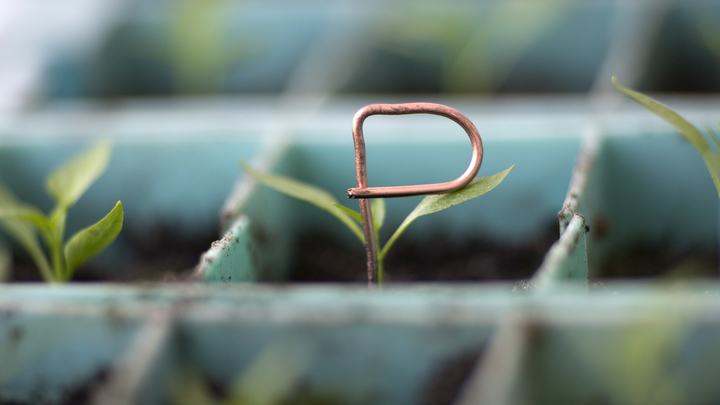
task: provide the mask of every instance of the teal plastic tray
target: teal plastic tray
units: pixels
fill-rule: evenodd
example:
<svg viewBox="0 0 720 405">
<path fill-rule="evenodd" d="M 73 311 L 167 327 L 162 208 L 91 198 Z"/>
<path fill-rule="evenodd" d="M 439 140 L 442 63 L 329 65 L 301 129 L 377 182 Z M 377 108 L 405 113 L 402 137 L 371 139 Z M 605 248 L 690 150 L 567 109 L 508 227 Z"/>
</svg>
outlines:
<svg viewBox="0 0 720 405">
<path fill-rule="evenodd" d="M 706 403 L 720 398 L 713 376 L 717 374 L 718 285 L 715 279 L 622 280 L 601 278 L 596 271 L 616 248 L 639 238 L 659 247 L 717 246 L 717 195 L 695 152 L 653 116 L 625 103 L 622 110 L 596 110 L 578 98 L 545 100 L 443 101 L 467 114 L 481 131 L 486 154 L 480 175 L 488 175 L 516 164 L 506 181 L 484 197 L 419 220 L 408 229 L 407 238 L 443 229 L 454 238 L 483 236 L 511 242 L 532 239 L 560 214 L 558 238 L 530 279 L 507 283 L 390 283 L 374 291 L 362 284 L 284 284 L 297 236 L 310 229 L 325 232 L 348 244 L 358 243 L 328 215 L 256 184 L 241 173 L 237 159 L 244 158 L 257 167 L 291 174 L 331 189 L 340 200 L 355 179 L 348 117 L 367 100 L 343 99 L 279 131 L 264 120 L 275 113 L 267 99 L 157 107 L 150 129 L 140 129 L 148 103 L 128 104 L 111 112 L 97 113 L 96 127 L 77 128 L 72 117 L 88 115 L 88 106 L 59 114 L 43 110 L 5 128 L 0 175 L 28 200 L 42 195 L 41 180 L 47 170 L 91 138 L 90 134 L 102 126 L 115 133 L 116 149 L 108 172 L 81 201 L 71 222 L 78 227 L 120 198 L 127 207 L 127 231 L 162 217 L 180 232 L 194 232 L 217 223 L 227 233 L 201 259 L 195 274 L 206 282 L 119 284 L 4 284 L 0 288 L 0 400 L 21 402 L 87 401 L 91 403 L 181 403 L 193 386 L 196 394 L 231 396 L 235 387 L 246 387 L 243 395 L 253 396 L 265 390 L 332 403 L 415 404 L 437 400 L 443 403 L 669 402 Z M 448 180 L 464 169 L 470 152 L 462 130 L 434 116 L 367 121 L 369 183 L 392 185 Z M 669 102 L 700 127 L 714 123 L 717 100 Z M 216 123 L 239 106 L 264 103 L 264 113 L 249 113 L 244 125 Z M 390 204 L 388 221 L 398 222 L 415 202 L 397 199 Z M 251 229 L 260 220 L 271 238 L 260 238 Z M 47 144 L 49 131 L 57 136 Z"/>
<path fill-rule="evenodd" d="M 624 7 L 611 1 L 507 2 L 491 0 L 477 2 L 371 3 L 319 1 L 299 6 L 280 1 L 267 2 L 175 3 L 156 1 L 115 4 L 109 0 L 104 8 L 118 10 L 92 43 L 79 41 L 65 52 L 51 53 L 40 68 L 44 95 L 53 98 L 254 92 L 353 93 L 441 92 L 445 93 L 496 92 L 588 92 L 593 88 L 595 77 L 613 48 L 617 30 L 621 36 L 643 36 L 644 16 L 664 13 L 666 6 L 637 0 Z M 84 28 L 92 33 L 91 18 Z"/>
</svg>

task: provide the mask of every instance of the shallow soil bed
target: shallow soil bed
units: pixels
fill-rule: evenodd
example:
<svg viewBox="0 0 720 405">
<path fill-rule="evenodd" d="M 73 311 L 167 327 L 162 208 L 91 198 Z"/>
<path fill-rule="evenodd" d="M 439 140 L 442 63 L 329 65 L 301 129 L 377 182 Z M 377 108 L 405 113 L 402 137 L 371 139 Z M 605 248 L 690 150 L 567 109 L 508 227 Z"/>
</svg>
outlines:
<svg viewBox="0 0 720 405">
<path fill-rule="evenodd" d="M 545 231 L 532 242 L 523 244 L 509 244 L 478 238 L 456 241 L 439 234 L 433 235 L 423 242 L 400 239 L 389 253 L 385 263 L 384 281 L 469 281 L 514 280 L 530 278 L 540 265 L 546 252 L 558 238 L 557 224 L 548 224 Z M 360 247 L 352 250 L 345 247 L 325 236 L 309 235 L 301 239 L 296 255 L 294 271 L 290 276 L 290 281 L 367 281 L 364 252 Z"/>
<path fill-rule="evenodd" d="M 698 248 L 685 251 L 680 251 L 666 247 L 648 246 L 641 244 L 637 244 L 626 250 L 617 251 L 610 255 L 605 263 L 601 268 L 597 278 L 603 279 L 624 278 L 656 278 L 668 280 L 691 278 L 699 278 L 718 277 L 718 267 L 717 254 L 713 249 L 703 248 Z"/>
<path fill-rule="evenodd" d="M 168 226 L 156 225 L 148 228 L 141 233 L 134 233 L 123 230 L 115 243 L 122 244 L 124 252 L 118 259 L 104 257 L 91 261 L 77 269 L 73 281 L 85 281 L 89 282 L 104 281 L 130 282 L 135 281 L 165 281 L 182 280 L 190 276 L 192 270 L 197 264 L 202 253 L 206 251 L 217 238 L 217 230 L 212 227 L 189 236 L 179 234 Z M 23 251 L 15 250 L 13 254 L 14 264 L 9 281 L 42 281 L 39 273 L 29 256 Z"/>
</svg>

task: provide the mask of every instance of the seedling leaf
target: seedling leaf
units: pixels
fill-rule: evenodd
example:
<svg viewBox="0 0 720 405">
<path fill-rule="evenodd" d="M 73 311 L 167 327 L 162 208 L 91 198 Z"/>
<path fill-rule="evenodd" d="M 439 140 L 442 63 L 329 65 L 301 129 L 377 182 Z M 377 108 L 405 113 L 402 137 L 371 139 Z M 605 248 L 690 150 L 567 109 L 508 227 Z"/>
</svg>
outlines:
<svg viewBox="0 0 720 405">
<path fill-rule="evenodd" d="M 23 220 L 15 219 L 0 219 L 0 224 L 10 237 L 15 239 L 29 254 L 38 268 L 44 280 L 49 282 L 56 281 L 53 276 L 51 268 L 40 245 L 34 228 L 32 224 Z M 16 207 L 23 205 L 17 199 L 10 189 L 0 180 L 0 206 L 4 209 L 10 209 Z"/>
<path fill-rule="evenodd" d="M 102 142 L 92 147 L 85 152 L 75 157 L 58 167 L 49 177 L 46 184 L 47 189 L 50 195 L 56 200 L 57 204 L 65 208 L 70 208 L 105 171 L 109 161 L 112 148 L 110 142 Z"/>
<path fill-rule="evenodd" d="M 384 199 L 381 198 L 373 199 L 371 204 L 371 208 L 373 219 L 374 226 L 376 233 L 381 229 L 384 224 L 386 213 L 386 207 Z"/>
<path fill-rule="evenodd" d="M 344 206 L 337 203 L 332 204 L 345 212 L 358 222 L 358 223 L 362 225 L 362 218 L 361 214 L 349 208 Z"/>
<path fill-rule="evenodd" d="M 3 206 L 0 202 L 0 219 L 13 219 L 25 221 L 33 223 L 37 228 L 42 228 L 47 226 L 48 222 L 44 214 L 38 209 L 30 205 L 20 203 L 14 206 Z"/>
<path fill-rule="evenodd" d="M 310 350 L 308 344 L 294 336 L 294 339 L 286 338 L 280 338 L 273 341 L 266 346 L 234 383 L 230 392 L 231 404 L 277 405 L 293 401 L 286 401 L 300 385 L 307 371 Z M 316 403 L 311 400 L 307 403 Z"/>
<path fill-rule="evenodd" d="M 719 196 L 720 198 L 720 156 L 709 152 L 702 156 L 708 170 L 712 178 Z"/>
<path fill-rule="evenodd" d="M 613 75 L 612 81 L 616 88 L 629 97 L 648 110 L 652 112 L 670 124 L 701 154 L 703 154 L 710 149 L 707 142 L 700 131 L 668 107 L 657 101 L 647 96 L 624 87 L 618 83 Z"/>
<path fill-rule="evenodd" d="M 338 202 L 329 192 L 313 185 L 294 179 L 284 176 L 260 172 L 253 169 L 241 160 L 240 164 L 242 168 L 256 179 L 265 185 L 277 191 L 290 196 L 310 203 L 332 214 L 342 222 L 364 243 L 364 238 L 363 233 L 358 225 L 354 221 L 352 216 L 344 210 L 338 207 Z"/>
<path fill-rule="evenodd" d="M 64 250 L 66 263 L 66 278 L 70 279 L 75 269 L 99 253 L 106 247 L 113 242 L 121 230 L 124 216 L 122 205 L 119 200 L 113 209 L 102 219 L 96 223 L 86 228 L 81 230 L 71 237 L 65 246 Z"/>
<path fill-rule="evenodd" d="M 509 168 L 492 176 L 474 179 L 465 187 L 459 190 L 446 194 L 432 195 L 425 197 L 405 219 L 388 241 L 379 254 L 380 260 L 384 259 L 385 256 L 398 237 L 402 234 L 407 227 L 419 217 L 437 212 L 471 199 L 478 197 L 490 191 L 502 182 L 506 176 L 514 167 L 514 165 Z"/>
<path fill-rule="evenodd" d="M 718 151 L 720 152 L 720 139 L 718 139 L 717 135 L 709 128 L 705 128 L 705 131 Z"/>
<path fill-rule="evenodd" d="M 714 153 L 700 131 L 668 107 L 649 97 L 621 86 L 613 75 L 612 82 L 617 88 L 626 95 L 673 126 L 700 154 L 707 168 L 710 173 L 719 196 L 720 198 L 720 156 Z M 707 131 L 710 138 L 716 147 L 720 146 L 718 140 L 711 131 Z"/>
<path fill-rule="evenodd" d="M 11 253 L 7 246 L 4 243 L 0 242 L 0 283 L 4 282 L 9 279 L 11 266 L 12 266 L 12 258 Z"/>
</svg>

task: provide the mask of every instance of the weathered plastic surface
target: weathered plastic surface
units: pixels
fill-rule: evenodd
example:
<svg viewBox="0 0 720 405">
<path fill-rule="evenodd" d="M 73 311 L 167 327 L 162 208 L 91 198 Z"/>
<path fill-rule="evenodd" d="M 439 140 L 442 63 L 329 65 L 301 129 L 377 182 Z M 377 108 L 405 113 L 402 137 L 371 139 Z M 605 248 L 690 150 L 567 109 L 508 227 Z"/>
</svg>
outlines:
<svg viewBox="0 0 720 405">
<path fill-rule="evenodd" d="M 198 276 L 212 282 L 142 285 L 0 285 L 0 400 L 34 402 L 72 400 L 83 394 L 94 404 L 177 403 L 188 376 L 229 389 L 274 353 L 283 353 L 282 369 L 308 393 L 347 403 L 414 404 L 435 399 L 433 388 L 461 369 L 469 378 L 446 403 L 712 403 L 718 401 L 720 291 L 716 281 L 676 280 L 669 284 L 597 281 L 595 272 L 615 249 L 639 240 L 670 247 L 717 246 L 717 194 L 696 153 L 662 122 L 636 106 L 614 104 L 609 76 L 616 75 L 625 85 L 650 89 L 667 79 L 647 73 L 644 66 L 663 75 L 655 48 L 680 18 L 687 24 L 708 10 L 706 2 L 557 2 L 563 23 L 547 25 L 520 54 L 502 42 L 518 37 L 495 35 L 497 73 L 491 88 L 512 91 L 543 74 L 543 90 L 590 91 L 593 97 L 439 100 L 467 114 L 478 127 L 488 150 L 480 176 L 518 164 L 504 183 L 487 196 L 415 223 L 404 237 L 427 232 L 445 222 L 460 236 L 475 232 L 507 240 L 530 238 L 560 211 L 560 237 L 532 278 L 519 284 L 389 285 L 377 292 L 355 285 L 270 285 L 235 281 L 280 280 L 287 274 L 294 238 L 319 223 L 348 243 L 358 243 L 321 212 L 241 180 L 218 219 L 225 236 L 211 247 L 198 268 Z M 297 6 L 255 3 L 228 18 L 249 22 L 273 39 L 245 65 L 239 57 L 220 60 L 206 57 L 205 82 L 177 81 L 184 66 L 149 57 L 132 66 L 122 64 L 124 44 L 142 41 L 143 30 L 166 29 L 173 24 L 152 19 L 152 2 L 77 2 L 82 15 L 53 16 L 53 24 L 42 24 L 32 3 L 9 17 L 30 30 L 11 30 L 13 37 L 2 49 L 0 88 L 0 176 L 23 196 L 47 208 L 41 181 L 53 165 L 102 133 L 117 141 L 109 172 L 82 199 L 69 218 L 69 232 L 100 216 L 119 198 L 125 203 L 127 232 L 158 221 L 183 234 L 218 224 L 217 212 L 240 172 L 236 160 L 244 158 L 257 167 L 298 176 L 334 190 L 339 200 L 354 183 L 349 119 L 360 106 L 379 101 L 375 96 L 362 99 L 292 98 L 295 93 L 401 89 L 413 83 L 364 75 L 366 71 L 416 68 L 425 64 L 392 53 L 404 38 L 369 43 L 367 34 L 389 22 L 400 31 L 413 16 L 384 11 L 405 5 L 334 2 L 330 10 L 321 2 L 298 13 Z M 367 123 L 370 182 L 386 185 L 454 179 L 465 163 L 463 137 L 431 120 Z M 39 98 L 116 94 L 148 87 L 137 78 L 150 78 L 157 93 L 193 92 L 200 89 L 285 91 L 285 96 L 195 100 L 117 101 L 111 106 L 89 102 L 45 104 L 26 114 L 13 114 L 37 100 L 39 83 L 50 84 Z M 514 2 L 482 2 L 469 13 L 460 2 L 429 10 L 417 6 L 417 17 L 449 22 L 457 12 L 486 29 L 484 6 Z M 720 103 L 715 99 L 670 103 L 698 126 L 716 128 Z M 706 49 L 683 41 L 680 49 L 706 52 L 687 66 L 716 68 Z M 389 206 L 389 216 L 401 219 L 416 202 L 399 200 Z M 415 76 L 428 92 L 446 85 L 436 76 Z M 417 56 L 435 58 L 442 46 L 430 39 Z M 47 45 L 64 43 L 70 53 L 48 54 Z M 123 257 L 122 238 L 106 258 L 111 261 Z M 221 2 L 211 12 L 240 9 L 239 3 Z M 408 97 L 383 97 L 382 102 L 408 102 Z M 266 24 L 277 9 L 282 24 Z M 26 49 L 30 59 L 18 60 L 16 49 Z M 71 21 L 74 29 L 52 32 Z M 689 61 L 686 53 L 670 60 Z M 323 63 L 335 54 L 336 65 Z M 212 57 L 213 47 L 199 49 Z M 161 71 L 143 68 L 165 64 Z M 291 141 L 279 146 L 276 137 Z"/>
<path fill-rule="evenodd" d="M 590 271 L 611 247 L 635 238 L 671 242 L 679 246 L 716 243 L 717 193 L 695 152 L 654 117 L 641 109 L 595 114 L 568 99 L 537 104 L 522 101 L 449 103 L 468 113 L 482 133 L 487 153 L 480 175 L 489 175 L 516 163 L 516 168 L 497 189 L 476 201 L 452 208 L 440 220 L 452 224 L 458 235 L 486 231 L 506 240 L 521 239 L 553 220 L 567 198 L 560 216 L 561 235 L 532 279 L 520 284 L 489 284 L 388 286 L 372 293 L 359 286 L 234 285 L 235 280 L 281 280 L 287 267 L 291 237 L 317 222 L 334 229 L 334 218 L 243 179 L 227 202 L 221 222 L 229 232 L 205 257 L 218 266 L 202 275 L 215 282 L 139 286 L 73 285 L 54 288 L 42 285 L 8 285 L 0 288 L 0 398 L 11 400 L 54 399 L 75 391 L 94 378 L 103 381 L 90 390 L 95 403 L 107 403 L 108 396 L 129 404 L 138 398 L 149 403 L 171 403 L 178 370 L 192 370 L 227 388 L 271 347 L 292 351 L 313 392 L 329 393 L 345 402 L 416 403 L 447 363 L 464 364 L 470 381 L 456 398 L 466 404 L 478 399 L 516 404 L 535 397 L 538 403 L 605 398 L 612 403 L 626 403 L 648 393 L 654 381 L 672 381 L 674 398 L 690 403 L 719 398 L 714 384 L 704 377 L 716 373 L 717 283 L 694 284 L 688 279 L 667 289 L 646 284 L 589 283 L 583 245 L 587 246 Z M 250 164 L 315 181 L 337 192 L 339 200 L 354 180 L 350 131 L 345 116 L 364 100 L 341 100 L 293 128 L 291 143 L 256 141 L 256 133 L 267 133 L 259 113 L 237 129 L 217 128 L 200 142 L 196 132 L 174 133 L 191 121 L 187 112 L 160 110 L 151 130 L 140 131 L 144 107 L 104 116 L 116 126 L 116 150 L 108 174 L 91 189 L 74 221 L 81 222 L 119 194 L 136 209 L 137 223 L 128 218 L 129 229 L 156 217 L 175 218 L 185 228 L 216 220 L 206 209 L 218 210 L 240 171 L 237 159 L 245 156 Z M 468 152 L 464 134 L 430 120 L 367 122 L 370 181 L 389 185 L 451 178 L 464 169 L 465 160 L 453 157 Z M 40 182 L 46 171 L 90 137 L 92 127 L 74 139 L 71 121 L 49 111 L 16 123 L 5 133 L 0 166 L 10 174 L 8 180 L 26 199 L 41 194 Z M 714 123 L 717 102 L 679 103 L 679 110 L 700 127 Z M 195 110 L 195 119 L 208 124 L 234 109 L 209 102 L 207 110 Z M 396 200 L 388 215 L 404 216 L 415 202 Z M 438 224 L 428 216 L 407 231 L 424 233 Z M 418 170 L 431 158 L 449 164 L 443 171 Z M 54 129 L 62 134 L 52 145 L 36 142 Z M 259 217 L 265 223 L 265 239 L 249 231 Z M 602 239 L 597 213 L 602 211 L 611 225 Z M 617 369 L 648 376 L 637 382 Z M 20 173 L 38 187 L 22 189 Z M 192 183 L 208 195 L 199 196 L 185 189 Z M 342 227 L 335 235 L 357 244 Z M 473 353 L 482 350 L 482 360 L 473 364 Z M 298 343 L 289 350 L 286 342 L 295 336 Z M 669 355 L 671 363 L 652 362 Z M 264 256 L 258 246 L 276 254 Z M 163 177 L 170 181 L 158 190 Z M 404 163 L 395 168 L 392 158 Z"/>
<path fill-rule="evenodd" d="M 135 377 L 122 391 L 130 403 L 167 403 L 176 389 L 173 371 L 189 368 L 213 383 L 231 385 L 265 350 L 289 339 L 293 350 L 303 351 L 308 360 L 299 369 L 307 391 L 323 394 L 344 403 L 411 404 L 421 402 L 443 372 L 450 373 L 451 367 L 480 353 L 483 365 L 490 359 L 501 331 L 511 329 L 519 338 L 501 341 L 514 349 L 513 356 L 500 356 L 492 366 L 494 384 L 508 387 L 499 399 L 502 403 L 517 403 L 523 398 L 546 404 L 569 399 L 585 402 L 601 396 L 611 403 L 628 403 L 639 397 L 655 398 L 657 387 L 669 383 L 673 389 L 667 394 L 683 403 L 700 403 L 720 396 L 715 380 L 720 352 L 717 342 L 718 289 L 705 285 L 665 288 L 649 285 L 608 285 L 602 291 L 559 285 L 551 292 L 511 292 L 512 285 L 414 286 L 389 286 L 381 292 L 369 291 L 362 286 L 286 286 L 282 288 L 248 285 L 230 286 L 73 286 L 49 290 L 41 286 L 0 287 L 0 353 L 5 360 L 0 388 L 4 399 L 27 400 L 38 394 L 53 398 L 92 379 L 99 371 L 114 365 L 102 381 L 121 385 L 124 372 Z M 39 332 L 34 325 L 62 325 L 66 337 Z M 78 323 L 76 333 L 69 333 L 63 322 L 79 319 L 93 328 Z M 42 336 L 49 340 L 41 347 L 33 343 Z M 507 363 L 514 358 L 519 368 Z"/>
<path fill-rule="evenodd" d="M 634 136 L 610 131 L 603 134 L 590 131 L 585 139 L 573 180 L 573 187 L 560 214 L 563 219 L 574 213 L 583 215 L 590 230 L 588 237 L 588 258 L 591 277 L 598 277 L 612 256 L 636 249 L 655 249 L 665 254 L 669 252 L 681 254 L 696 251 L 713 251 L 717 250 L 718 226 L 718 198 L 711 178 L 697 152 L 678 135 L 666 128 L 654 133 Z"/>
</svg>

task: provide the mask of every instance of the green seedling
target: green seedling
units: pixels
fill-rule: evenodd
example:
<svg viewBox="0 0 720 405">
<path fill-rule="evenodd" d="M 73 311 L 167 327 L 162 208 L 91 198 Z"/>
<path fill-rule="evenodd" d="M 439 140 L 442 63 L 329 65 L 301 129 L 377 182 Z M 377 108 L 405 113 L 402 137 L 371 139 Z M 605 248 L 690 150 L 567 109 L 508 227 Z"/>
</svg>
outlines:
<svg viewBox="0 0 720 405">
<path fill-rule="evenodd" d="M 383 262 L 392 246 L 407 228 L 412 223 L 419 217 L 437 212 L 480 196 L 488 192 L 501 183 L 506 176 L 515 166 L 509 168 L 492 176 L 474 179 L 466 186 L 459 190 L 445 194 L 433 195 L 426 196 L 404 220 L 384 245 L 380 244 L 378 234 L 385 221 L 385 201 L 379 198 L 372 201 L 371 207 L 376 238 L 378 245 L 378 283 L 382 283 L 383 277 Z M 312 204 L 328 212 L 337 218 L 353 232 L 364 246 L 364 237 L 362 229 L 362 219 L 360 213 L 339 203 L 328 191 L 292 178 L 257 171 L 248 166 L 245 162 L 241 161 L 243 169 L 263 184 L 275 190 L 295 198 Z"/>
<path fill-rule="evenodd" d="M 50 282 L 63 282 L 71 279 L 76 268 L 104 250 L 116 237 L 122 229 L 123 217 L 122 203 L 118 201 L 113 209 L 100 221 L 76 233 L 65 243 L 64 238 L 67 212 L 85 192 L 105 171 L 110 158 L 112 148 L 110 143 L 101 143 L 74 157 L 55 169 L 46 179 L 46 189 L 55 201 L 56 205 L 47 216 L 33 205 L 19 201 L 9 188 L 0 181 L 0 226 L 26 250 L 35 263 L 45 281 Z M 44 250 L 38 240 L 38 232 L 48 249 Z"/>
<path fill-rule="evenodd" d="M 8 247 L 4 243 L 0 243 L 0 282 L 4 282 L 9 278 L 10 270 L 12 259 L 11 253 Z"/>
<path fill-rule="evenodd" d="M 206 378 L 194 369 L 181 369 L 174 377 L 171 403 L 175 405 L 284 405 L 299 404 L 330 405 L 340 403 L 336 399 L 307 385 L 309 367 L 313 348 L 308 340 L 288 335 L 273 340 L 259 352 L 253 361 L 226 387 L 216 387 L 212 390 Z"/>
<path fill-rule="evenodd" d="M 720 140 L 711 130 L 706 129 L 707 136 L 718 151 L 714 151 L 703 135 L 699 130 L 668 107 L 653 99 L 641 93 L 631 90 L 620 85 L 614 77 L 612 77 L 613 84 L 624 94 L 674 127 L 696 150 L 701 156 L 712 178 L 720 198 Z"/>
</svg>

